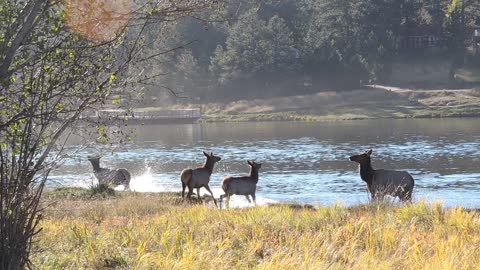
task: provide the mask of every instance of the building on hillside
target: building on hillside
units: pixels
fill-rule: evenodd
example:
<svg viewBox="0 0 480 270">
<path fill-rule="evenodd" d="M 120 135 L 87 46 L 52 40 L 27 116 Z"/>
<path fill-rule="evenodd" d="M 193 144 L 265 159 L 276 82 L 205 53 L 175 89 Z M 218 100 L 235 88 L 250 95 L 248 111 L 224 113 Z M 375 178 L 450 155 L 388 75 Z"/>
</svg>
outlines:
<svg viewBox="0 0 480 270">
<path fill-rule="evenodd" d="M 441 8 L 440 0 L 432 0 L 433 9 L 431 11 L 431 22 L 428 24 L 417 24 L 419 23 L 408 19 L 402 24 L 399 30 L 400 37 L 397 44 L 399 50 L 411 50 L 433 48 L 442 46 L 442 42 L 441 38 L 443 32 L 444 14 Z"/>
<path fill-rule="evenodd" d="M 423 49 L 437 47 L 441 45 L 440 33 L 436 27 L 432 26 L 418 26 L 414 27 L 404 28 L 402 32 L 403 32 L 399 39 L 398 45 L 400 50 L 408 50 Z"/>
<path fill-rule="evenodd" d="M 440 39 L 438 36 L 431 34 L 427 34 L 423 35 L 417 35 L 401 36 L 400 38 L 399 45 L 400 49 L 422 49 L 435 47 L 439 46 L 440 42 L 439 43 Z"/>
</svg>

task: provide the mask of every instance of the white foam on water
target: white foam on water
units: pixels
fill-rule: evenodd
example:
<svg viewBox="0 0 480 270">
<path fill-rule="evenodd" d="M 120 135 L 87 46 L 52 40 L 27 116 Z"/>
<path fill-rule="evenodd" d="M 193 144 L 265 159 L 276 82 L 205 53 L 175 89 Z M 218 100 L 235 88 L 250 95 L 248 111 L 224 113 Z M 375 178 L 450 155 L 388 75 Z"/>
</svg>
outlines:
<svg viewBox="0 0 480 270">
<path fill-rule="evenodd" d="M 93 187 L 99 184 L 99 182 L 97 178 L 92 173 L 90 178 L 79 179 L 75 179 L 70 183 L 72 183 L 71 186 L 84 188 L 88 189 Z M 119 185 L 113 188 L 117 191 L 122 191 L 125 189 L 124 185 Z"/>
<path fill-rule="evenodd" d="M 131 191 L 142 192 L 163 192 L 180 191 L 179 189 L 177 190 L 174 188 L 168 185 L 163 185 L 158 183 L 155 178 L 151 171 L 151 167 L 147 165 L 146 164 L 146 169 L 144 173 L 141 175 L 133 177 L 130 182 L 130 187 Z"/>
<path fill-rule="evenodd" d="M 131 179 L 130 186 L 130 190 L 137 192 L 181 192 L 181 185 L 179 180 L 178 185 L 173 185 L 172 183 L 163 185 L 159 183 L 160 179 L 157 179 L 154 174 L 152 174 L 150 166 L 146 165 L 146 170 L 142 175 L 136 176 Z M 244 196 L 233 195 L 230 199 L 230 208 L 238 208 L 253 207 L 254 205 L 253 200 L 250 204 Z M 278 203 L 278 201 L 271 199 L 257 196 L 256 200 L 258 205 L 264 205 L 274 203 Z M 204 188 L 200 188 L 200 196 L 207 195 L 205 202 L 209 205 L 214 206 L 212 200 L 207 197 L 211 197 L 210 193 Z M 210 187 L 214 195 L 215 199 L 219 200 L 220 196 L 224 194 L 223 190 L 219 187 Z M 226 199 L 225 198 L 221 204 L 222 208 L 224 208 Z M 123 186 L 119 186 L 114 190 L 123 190 Z M 195 195 L 198 189 L 194 189 Z M 189 192 L 187 188 L 186 193 Z"/>
<path fill-rule="evenodd" d="M 251 202 L 249 203 L 245 196 L 241 195 L 234 195 L 230 197 L 229 208 L 239 208 L 254 207 L 255 205 L 252 199 L 249 195 Z M 217 200 L 219 205 L 223 208 L 225 208 L 226 203 L 226 199 L 225 197 L 221 203 L 219 200 L 220 196 L 224 194 L 223 190 L 219 187 L 211 187 L 212 193 L 213 191 L 214 196 Z M 274 203 L 278 203 L 278 201 L 271 199 L 263 197 L 256 196 L 256 201 L 257 205 L 265 205 Z M 200 188 L 200 196 L 206 195 L 210 196 L 210 193 L 204 188 Z"/>
<path fill-rule="evenodd" d="M 115 191 L 124 191 L 125 190 L 125 186 L 123 185 L 119 185 L 113 188 Z"/>
<path fill-rule="evenodd" d="M 253 207 L 255 206 L 250 196 L 251 203 L 250 204 L 244 196 L 235 195 L 230 198 L 229 208 L 242 208 Z M 256 198 L 256 202 L 258 206 L 271 204 L 278 203 L 278 201 L 271 199 L 257 196 Z M 224 199 L 221 203 L 219 202 L 222 208 L 226 208 L 226 199 Z"/>
</svg>

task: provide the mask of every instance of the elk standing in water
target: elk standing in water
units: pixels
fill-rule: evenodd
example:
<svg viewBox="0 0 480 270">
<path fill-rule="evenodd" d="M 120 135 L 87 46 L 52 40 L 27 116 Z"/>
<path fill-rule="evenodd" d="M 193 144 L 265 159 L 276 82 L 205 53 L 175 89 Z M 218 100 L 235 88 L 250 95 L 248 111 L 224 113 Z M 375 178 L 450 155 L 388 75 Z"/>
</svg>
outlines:
<svg viewBox="0 0 480 270">
<path fill-rule="evenodd" d="M 359 163 L 361 179 L 367 183 L 368 189 L 373 199 L 382 199 L 386 195 L 397 197 L 402 201 L 410 201 L 414 186 L 414 179 L 408 172 L 404 171 L 382 170 L 384 169 L 374 170 L 371 165 L 371 157 L 372 149 L 362 154 L 351 156 L 349 160 Z"/>
<path fill-rule="evenodd" d="M 185 195 L 185 190 L 187 186 L 189 190 L 186 198 L 190 198 L 193 192 L 193 189 L 196 188 L 198 198 L 200 198 L 200 188 L 204 186 L 211 195 L 216 206 L 218 205 L 211 190 L 208 185 L 215 163 L 221 160 L 221 158 L 210 153 L 203 152 L 207 159 L 203 167 L 198 168 L 194 169 L 190 169 L 190 168 L 182 170 L 181 174 L 182 190 L 182 199 Z"/>
<path fill-rule="evenodd" d="M 95 177 L 97 178 L 100 184 L 124 185 L 124 190 L 130 190 L 129 183 L 130 185 L 131 176 L 129 172 L 124 168 L 116 169 L 100 168 L 100 157 L 89 157 L 88 159 L 92 164 Z"/>
<path fill-rule="evenodd" d="M 235 195 L 244 195 L 250 204 L 249 194 L 251 195 L 254 203 L 256 206 L 256 198 L 255 196 L 256 188 L 259 178 L 259 169 L 261 168 L 261 164 L 256 163 L 253 161 L 246 161 L 250 167 L 250 173 L 248 176 L 234 177 L 225 177 L 222 183 L 222 188 L 226 194 L 220 196 L 220 200 L 222 201 L 224 197 L 227 197 L 226 205 L 228 208 L 229 204 L 230 196 Z"/>
</svg>

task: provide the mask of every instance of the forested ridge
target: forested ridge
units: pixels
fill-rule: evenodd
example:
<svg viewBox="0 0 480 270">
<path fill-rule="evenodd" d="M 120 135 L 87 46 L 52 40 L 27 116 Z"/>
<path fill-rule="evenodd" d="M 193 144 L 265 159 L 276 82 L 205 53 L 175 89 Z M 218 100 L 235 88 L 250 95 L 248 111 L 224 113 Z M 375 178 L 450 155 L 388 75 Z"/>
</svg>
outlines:
<svg viewBox="0 0 480 270">
<path fill-rule="evenodd" d="M 149 71 L 163 74 L 147 84 L 148 93 L 157 96 L 162 88 L 167 88 L 191 100 L 199 101 L 230 100 L 240 98 L 259 98 L 269 96 L 300 94 L 322 91 L 323 89 L 336 90 L 353 89 L 369 83 L 390 83 L 394 63 L 408 61 L 425 62 L 441 60 L 449 70 L 442 79 L 454 82 L 455 69 L 478 65 L 479 61 L 475 54 L 474 32 L 480 13 L 480 2 L 473 0 L 269 0 L 262 1 L 244 0 L 228 0 L 223 9 L 211 13 L 209 22 L 200 22 L 194 18 L 184 18 L 169 30 L 172 38 L 164 43 L 184 45 L 153 65 Z M 148 34 L 156 35 L 155 28 Z M 165 46 L 157 43 L 151 46 Z"/>
</svg>

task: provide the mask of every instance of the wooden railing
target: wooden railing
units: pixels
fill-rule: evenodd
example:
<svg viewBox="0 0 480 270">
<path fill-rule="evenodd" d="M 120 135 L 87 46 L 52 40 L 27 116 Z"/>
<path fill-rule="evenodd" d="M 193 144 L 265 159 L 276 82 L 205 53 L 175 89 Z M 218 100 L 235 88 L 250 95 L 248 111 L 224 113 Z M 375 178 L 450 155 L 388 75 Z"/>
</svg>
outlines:
<svg viewBox="0 0 480 270">
<path fill-rule="evenodd" d="M 190 109 L 170 110 L 166 110 L 144 111 L 134 111 L 134 113 L 133 117 L 137 119 L 181 119 L 188 118 L 197 119 L 201 117 L 201 115 L 200 108 L 196 108 L 194 109 Z"/>
<path fill-rule="evenodd" d="M 200 108 L 195 108 L 191 109 L 178 109 L 148 110 L 134 109 L 132 113 L 128 113 L 124 110 L 107 110 L 91 111 L 87 111 L 82 114 L 80 118 L 83 119 L 126 119 L 135 121 L 139 121 L 146 120 L 152 121 L 159 120 L 157 121 L 168 120 L 190 120 L 194 121 L 201 118 L 201 112 Z"/>
</svg>

